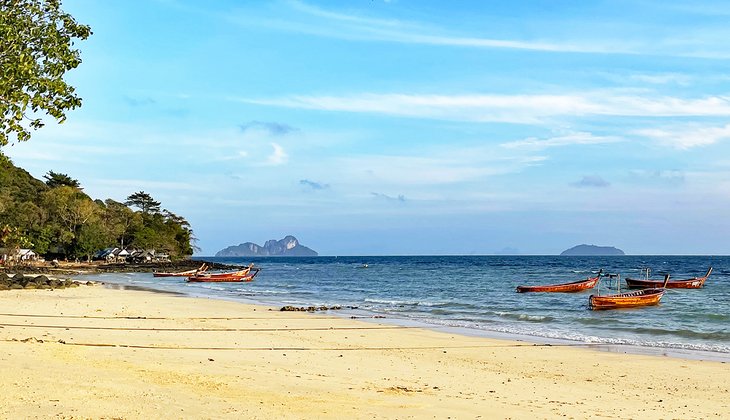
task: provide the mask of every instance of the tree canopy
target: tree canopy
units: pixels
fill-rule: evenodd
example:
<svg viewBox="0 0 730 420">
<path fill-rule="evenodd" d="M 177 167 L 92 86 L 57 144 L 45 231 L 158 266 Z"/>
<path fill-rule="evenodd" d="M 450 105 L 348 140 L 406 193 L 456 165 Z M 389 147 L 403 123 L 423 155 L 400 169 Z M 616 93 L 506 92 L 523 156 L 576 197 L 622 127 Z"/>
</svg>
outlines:
<svg viewBox="0 0 730 420">
<path fill-rule="evenodd" d="M 160 202 L 153 199 L 151 195 L 142 191 L 130 195 L 129 202 L 142 210 L 134 211 L 125 204 L 111 199 L 103 200 L 93 200 L 76 186 L 79 182 L 65 174 L 49 172 L 44 183 L 34 178 L 27 172 L 15 166 L 8 160 L 0 160 L 0 247 L 17 248 L 31 248 L 39 254 L 75 258 L 89 258 L 99 250 L 110 247 L 145 249 L 150 249 L 169 254 L 173 259 L 192 255 L 194 238 L 190 224 L 184 218 L 165 209 L 160 211 Z M 71 184 L 47 182 L 56 178 L 75 181 Z"/>
<path fill-rule="evenodd" d="M 128 206 L 133 206 L 138 208 L 145 214 L 159 213 L 161 203 L 153 199 L 150 194 L 144 192 L 144 191 L 140 191 L 129 195 L 124 203 Z"/>
<path fill-rule="evenodd" d="M 0 147 L 15 139 L 22 142 L 31 138 L 30 129 L 37 129 L 43 126 L 42 113 L 48 114 L 62 123 L 66 118 L 65 112 L 81 106 L 81 98 L 75 94 L 75 89 L 62 78 L 67 71 L 77 67 L 81 62 L 79 51 L 73 48 L 75 40 L 85 40 L 92 34 L 90 27 L 79 23 L 69 14 L 61 10 L 61 0 L 0 0 Z"/>
<path fill-rule="evenodd" d="M 72 178 L 66 174 L 58 173 L 50 171 L 42 177 L 46 180 L 45 184 L 52 188 L 63 186 L 67 186 L 80 189 L 80 184 L 78 180 Z"/>
</svg>

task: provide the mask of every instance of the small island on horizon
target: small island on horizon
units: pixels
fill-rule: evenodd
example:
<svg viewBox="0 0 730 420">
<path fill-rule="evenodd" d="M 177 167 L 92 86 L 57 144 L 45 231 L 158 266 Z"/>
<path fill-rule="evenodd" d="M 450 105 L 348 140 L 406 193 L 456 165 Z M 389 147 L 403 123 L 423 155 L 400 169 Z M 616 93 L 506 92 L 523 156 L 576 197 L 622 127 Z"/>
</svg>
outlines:
<svg viewBox="0 0 730 420">
<path fill-rule="evenodd" d="M 566 250 L 560 253 L 560 256 L 619 256 L 626 255 L 623 250 L 610 246 L 601 246 L 582 244 Z"/>
<path fill-rule="evenodd" d="M 236 246 L 229 246 L 216 253 L 214 257 L 238 257 L 261 256 L 296 256 L 303 257 L 318 256 L 317 252 L 305 246 L 301 245 L 297 239 L 293 235 L 288 235 L 280 240 L 269 240 L 262 246 L 249 242 L 242 243 Z"/>
</svg>

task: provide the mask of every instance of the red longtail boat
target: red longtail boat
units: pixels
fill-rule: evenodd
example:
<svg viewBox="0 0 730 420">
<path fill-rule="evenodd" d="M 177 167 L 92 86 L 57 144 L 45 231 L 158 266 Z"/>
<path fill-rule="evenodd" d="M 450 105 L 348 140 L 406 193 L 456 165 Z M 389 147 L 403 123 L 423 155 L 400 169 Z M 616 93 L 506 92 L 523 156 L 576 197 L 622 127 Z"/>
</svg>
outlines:
<svg viewBox="0 0 730 420">
<path fill-rule="evenodd" d="M 518 293 L 533 292 L 547 292 L 568 293 L 579 292 L 585 290 L 592 289 L 598 282 L 602 274 L 602 268 L 595 277 L 589 277 L 586 279 L 568 283 L 548 285 L 528 286 L 519 286 L 515 289 Z"/>
<path fill-rule="evenodd" d="M 222 273 L 203 273 L 188 277 L 186 282 L 251 282 L 261 269 L 249 267 L 246 269 L 234 272 Z"/>
<path fill-rule="evenodd" d="M 593 295 L 589 296 L 589 305 L 591 309 L 596 310 L 612 309 L 627 308 L 656 305 L 658 304 L 665 292 L 665 287 L 669 280 L 669 276 L 667 273 L 663 282 L 662 287 L 656 288 L 651 288 L 629 292 L 603 296 Z"/>
<path fill-rule="evenodd" d="M 710 266 L 704 277 L 698 277 L 687 279 L 671 280 L 666 284 L 665 288 L 672 288 L 695 289 L 702 288 L 705 282 L 710 275 L 713 269 Z M 659 280 L 649 279 L 650 270 L 645 268 L 646 278 L 644 279 L 638 279 L 626 278 L 626 283 L 629 288 L 656 288 L 661 287 L 663 281 Z"/>
<path fill-rule="evenodd" d="M 198 274 L 206 271 L 208 267 L 205 263 L 196 269 L 180 272 L 153 272 L 153 277 L 186 277 Z"/>
</svg>

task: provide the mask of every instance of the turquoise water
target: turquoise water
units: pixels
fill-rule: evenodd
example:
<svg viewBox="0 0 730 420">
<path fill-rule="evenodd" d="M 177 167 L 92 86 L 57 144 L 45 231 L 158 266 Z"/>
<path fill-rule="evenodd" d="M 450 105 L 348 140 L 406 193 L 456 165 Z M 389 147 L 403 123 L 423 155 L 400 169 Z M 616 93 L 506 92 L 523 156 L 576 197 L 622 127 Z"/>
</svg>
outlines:
<svg viewBox="0 0 730 420">
<path fill-rule="evenodd" d="M 102 281 L 183 293 L 193 296 L 202 296 L 278 305 L 343 305 L 392 318 L 417 321 L 437 326 L 463 327 L 476 331 L 513 334 L 586 343 L 628 344 L 649 347 L 730 353 L 730 257 L 694 256 L 559 257 L 555 256 L 408 256 L 402 257 L 235 258 L 204 258 L 213 261 L 235 264 L 247 264 L 252 261 L 263 269 L 252 283 L 186 283 L 180 278 L 153 278 L 150 273 L 110 274 L 96 276 Z M 715 269 L 702 290 L 668 290 L 659 306 L 607 311 L 590 311 L 587 299 L 595 290 L 574 294 L 515 293 L 515 286 L 522 284 L 551 284 L 583 279 L 602 268 L 604 272 L 621 273 L 622 277 L 639 277 L 641 267 L 651 267 L 657 279 L 666 271 L 678 279 L 703 275 L 710 265 Z M 600 288 L 602 294 L 609 291 L 605 282 Z"/>
</svg>

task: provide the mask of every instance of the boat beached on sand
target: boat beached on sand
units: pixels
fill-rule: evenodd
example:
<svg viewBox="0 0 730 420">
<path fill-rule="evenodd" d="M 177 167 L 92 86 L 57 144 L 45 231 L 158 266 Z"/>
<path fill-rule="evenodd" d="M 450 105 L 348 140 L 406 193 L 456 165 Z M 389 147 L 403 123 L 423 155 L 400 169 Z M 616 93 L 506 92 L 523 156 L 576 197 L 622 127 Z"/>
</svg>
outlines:
<svg viewBox="0 0 730 420">
<path fill-rule="evenodd" d="M 661 299 L 665 292 L 665 288 L 669 280 L 669 274 L 666 274 L 663 282 L 662 287 L 654 288 L 649 288 L 635 291 L 601 296 L 592 294 L 589 298 L 589 305 L 591 309 L 596 310 L 628 308 L 644 306 L 657 305 Z"/>
<path fill-rule="evenodd" d="M 207 264 L 203 263 L 200 267 L 196 269 L 179 272 L 153 272 L 153 277 L 186 277 L 204 272 L 208 269 Z"/>
<path fill-rule="evenodd" d="M 547 285 L 527 286 L 520 285 L 516 289 L 517 293 L 534 292 L 547 292 L 568 293 L 579 292 L 585 290 L 592 289 L 598 282 L 602 274 L 602 268 L 595 277 L 589 277 L 586 279 L 568 283 Z"/>
<path fill-rule="evenodd" d="M 260 270 L 260 268 L 254 268 L 252 264 L 244 269 L 233 272 L 217 273 L 198 273 L 187 278 L 187 282 L 248 282 L 253 280 Z"/>
<path fill-rule="evenodd" d="M 710 266 L 707 272 L 703 277 L 698 277 L 687 279 L 671 280 L 663 287 L 668 288 L 674 288 L 695 289 L 702 288 L 705 282 L 712 272 L 713 268 Z M 650 269 L 647 268 L 642 271 L 645 273 L 645 279 L 640 279 L 626 278 L 626 282 L 629 288 L 657 288 L 662 286 L 663 281 L 659 280 L 649 279 Z"/>
</svg>

